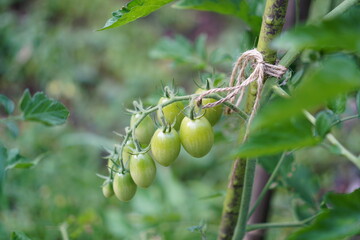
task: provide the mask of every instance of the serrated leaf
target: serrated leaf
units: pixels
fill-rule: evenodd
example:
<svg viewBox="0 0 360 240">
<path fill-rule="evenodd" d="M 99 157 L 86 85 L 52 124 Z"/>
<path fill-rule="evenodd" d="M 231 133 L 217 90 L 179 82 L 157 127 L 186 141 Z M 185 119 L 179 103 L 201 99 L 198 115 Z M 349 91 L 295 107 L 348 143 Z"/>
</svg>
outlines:
<svg viewBox="0 0 360 240">
<path fill-rule="evenodd" d="M 309 25 L 297 27 L 285 33 L 276 39 L 275 40 L 272 45 L 278 49 L 296 49 L 300 50 L 308 48 L 322 50 L 322 49 L 337 50 L 345 50 L 356 51 L 360 50 L 360 29 L 358 23 L 360 20 L 360 8 L 358 5 L 346 13 L 336 18 L 322 22 L 316 25 Z"/>
<path fill-rule="evenodd" d="M 65 123 L 69 115 L 69 112 L 65 106 L 61 103 L 53 99 L 49 98 L 42 92 L 37 92 L 32 98 L 28 90 L 26 89 L 20 102 L 20 108 L 22 111 L 24 120 L 34 121 L 42 123 L 49 126 L 59 125 Z"/>
<path fill-rule="evenodd" d="M 319 139 L 313 136 L 311 123 L 302 116 L 296 118 L 292 118 L 287 121 L 280 122 L 274 122 L 266 127 L 262 129 L 258 128 L 251 131 L 248 140 L 237 149 L 236 155 L 240 157 L 254 157 L 274 154 L 290 150 L 297 148 L 314 145 L 319 142 Z"/>
<path fill-rule="evenodd" d="M 244 0 L 181 0 L 173 5 L 173 7 L 183 9 L 192 9 L 204 11 L 210 11 L 226 15 L 232 15 L 240 18 L 251 27 L 254 32 L 258 32 L 260 29 L 261 21 L 261 17 L 255 15 L 254 11 L 249 7 L 249 3 Z"/>
<path fill-rule="evenodd" d="M 325 197 L 325 201 L 329 208 L 323 210 L 316 218 L 312 224 L 301 229 L 292 234 L 289 238 L 291 240 L 306 240 L 310 239 L 323 240 L 335 240 L 342 239 L 360 234 L 360 206 L 359 202 L 360 198 L 360 189 L 358 189 L 349 194 L 342 194 L 330 193 Z"/>
<path fill-rule="evenodd" d="M 329 133 L 333 124 L 336 120 L 337 118 L 335 114 L 330 110 L 326 110 L 319 112 L 316 116 L 315 128 L 317 135 L 323 138 Z"/>
<path fill-rule="evenodd" d="M 116 11 L 112 13 L 112 17 L 105 23 L 104 27 L 99 30 L 103 30 L 118 27 L 126 24 L 136 20 L 139 18 L 144 17 L 157 10 L 163 6 L 173 1 L 174 0 L 131 0 L 127 5 Z"/>
<path fill-rule="evenodd" d="M 294 91 L 291 98 L 285 99 L 277 99 L 271 102 L 261 109 L 255 118 L 252 127 L 254 129 L 259 128 L 263 128 L 276 122 L 286 121 L 293 116 L 300 115 L 304 109 L 311 110 L 331 99 L 337 96 L 360 88 L 360 72 L 358 67 L 352 60 L 351 58 L 343 56 L 331 56 L 326 59 L 319 65 L 312 67 L 303 77 L 302 81 Z"/>
<path fill-rule="evenodd" d="M 346 94 L 342 94 L 334 98 L 329 100 L 327 107 L 335 113 L 337 114 L 341 114 L 342 113 L 346 110 L 347 96 Z"/>
<path fill-rule="evenodd" d="M 0 105 L 3 106 L 7 114 L 9 114 L 13 113 L 15 106 L 14 102 L 10 99 L 4 95 L 0 94 Z"/>
<path fill-rule="evenodd" d="M 22 232 L 18 231 L 14 232 L 12 232 L 11 236 L 11 240 L 31 240 L 27 235 Z"/>
</svg>

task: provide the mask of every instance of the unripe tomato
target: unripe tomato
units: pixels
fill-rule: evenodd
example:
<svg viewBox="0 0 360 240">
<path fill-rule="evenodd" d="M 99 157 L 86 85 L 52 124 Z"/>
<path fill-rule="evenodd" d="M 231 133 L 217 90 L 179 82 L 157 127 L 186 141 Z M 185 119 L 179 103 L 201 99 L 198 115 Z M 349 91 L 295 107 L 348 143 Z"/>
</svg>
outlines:
<svg viewBox="0 0 360 240">
<path fill-rule="evenodd" d="M 141 122 L 137 127 L 135 130 L 135 138 L 141 143 L 139 144 L 144 144 L 148 145 L 150 142 L 152 136 L 155 131 L 155 127 L 153 122 L 149 115 L 147 115 Z M 141 118 L 141 114 L 135 114 L 131 116 L 130 126 L 133 127 L 136 122 Z"/>
<path fill-rule="evenodd" d="M 211 124 L 209 122 L 206 118 L 202 117 L 198 119 L 193 120 L 185 116 L 181 124 L 179 133 L 181 142 L 186 151 L 192 156 L 199 158 L 204 156 L 210 151 L 214 141 L 214 136 Z"/>
<path fill-rule="evenodd" d="M 109 159 L 108 158 L 107 168 L 108 166 L 108 170 L 110 173 L 113 169 L 113 171 L 116 170 L 116 166 L 114 166 L 114 164 L 113 160 Z"/>
<path fill-rule="evenodd" d="M 168 166 L 174 162 L 178 156 L 181 148 L 181 144 L 179 135 L 176 130 L 172 128 L 169 132 L 165 131 L 162 129 L 158 129 L 154 134 L 151 141 L 151 148 L 152 154 L 155 160 L 160 164 L 164 166 Z"/>
<path fill-rule="evenodd" d="M 111 182 L 104 182 L 104 185 L 102 187 L 102 191 L 104 196 L 107 198 L 111 197 L 114 193 L 113 188 Z"/>
<path fill-rule="evenodd" d="M 113 184 L 113 189 L 115 194 L 118 199 L 125 202 L 131 200 L 134 196 L 136 192 L 137 188 L 137 187 L 133 180 L 128 172 L 124 172 L 126 173 L 116 173 L 114 177 Z"/>
<path fill-rule="evenodd" d="M 176 118 L 176 122 L 174 126 L 175 129 L 178 130 L 180 126 L 181 122 L 184 117 L 184 115 L 182 112 L 184 108 L 184 106 L 182 102 L 175 102 L 173 103 L 168 105 L 163 108 L 162 109 L 165 119 L 168 124 L 172 124 L 175 120 Z M 161 97 L 158 103 L 159 104 L 161 104 L 171 99 L 165 97 Z M 157 117 L 159 122 L 161 122 L 161 112 L 160 108 L 157 112 Z"/>
<path fill-rule="evenodd" d="M 202 115 L 205 111 L 205 115 L 204 115 L 206 118 L 210 123 L 213 126 L 218 122 L 221 117 L 223 109 L 221 104 L 211 108 L 202 109 Z M 215 102 L 218 100 L 211 98 L 203 98 L 202 101 L 202 105 L 206 105 L 206 104 Z M 204 90 L 199 88 L 195 93 L 198 94 L 200 94 L 206 90 Z"/>
<path fill-rule="evenodd" d="M 122 156 L 123 162 L 126 167 L 128 161 L 130 160 L 131 154 L 133 149 L 135 149 L 135 146 L 132 140 L 128 140 L 125 145 L 123 149 Z"/>
<path fill-rule="evenodd" d="M 137 186 L 145 188 L 149 187 L 152 183 L 156 175 L 156 167 L 154 162 L 150 155 L 147 153 L 140 153 L 138 154 L 132 155 L 130 162 L 130 173 L 132 178 L 136 184 Z"/>
</svg>

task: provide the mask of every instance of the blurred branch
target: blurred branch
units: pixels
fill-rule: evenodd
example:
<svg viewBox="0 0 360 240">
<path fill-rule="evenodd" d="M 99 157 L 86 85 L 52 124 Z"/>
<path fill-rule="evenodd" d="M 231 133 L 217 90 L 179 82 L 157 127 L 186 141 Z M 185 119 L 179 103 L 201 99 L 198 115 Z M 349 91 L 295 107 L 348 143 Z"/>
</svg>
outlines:
<svg viewBox="0 0 360 240">
<path fill-rule="evenodd" d="M 67 232 L 68 224 L 65 222 L 63 223 L 59 226 L 59 228 L 62 238 L 62 240 L 69 240 L 68 234 Z"/>
<path fill-rule="evenodd" d="M 277 228 L 292 227 L 301 227 L 306 225 L 319 215 L 317 214 L 315 215 L 303 220 L 304 221 L 294 222 L 275 223 L 264 223 L 248 225 L 246 229 L 247 232 L 253 231 L 259 229 Z"/>
</svg>

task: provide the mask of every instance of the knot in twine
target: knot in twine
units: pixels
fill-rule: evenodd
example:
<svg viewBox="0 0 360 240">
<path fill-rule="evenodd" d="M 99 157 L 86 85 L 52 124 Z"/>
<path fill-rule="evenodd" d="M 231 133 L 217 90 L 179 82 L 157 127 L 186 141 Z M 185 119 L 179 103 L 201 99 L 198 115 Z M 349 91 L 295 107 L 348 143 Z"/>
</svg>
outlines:
<svg viewBox="0 0 360 240">
<path fill-rule="evenodd" d="M 257 110 L 260 103 L 261 92 L 263 87 L 265 74 L 271 76 L 278 78 L 282 77 L 288 69 L 283 66 L 279 65 L 275 65 L 264 62 L 262 54 L 256 49 L 252 49 L 243 53 L 238 59 L 235 64 L 233 68 L 229 83 L 229 87 L 221 88 L 215 88 L 204 92 L 196 98 L 196 102 L 198 106 L 200 106 L 204 97 L 211 94 L 221 92 L 228 92 L 225 97 L 215 102 L 206 104 L 201 108 L 209 108 L 214 107 L 225 102 L 234 103 L 237 96 L 237 98 L 235 106 L 239 106 L 245 92 L 245 88 L 253 82 L 257 82 L 257 93 L 253 107 L 253 108 L 248 119 L 248 125 L 250 124 Z M 246 78 L 245 68 L 250 64 L 252 66 L 253 72 Z"/>
</svg>

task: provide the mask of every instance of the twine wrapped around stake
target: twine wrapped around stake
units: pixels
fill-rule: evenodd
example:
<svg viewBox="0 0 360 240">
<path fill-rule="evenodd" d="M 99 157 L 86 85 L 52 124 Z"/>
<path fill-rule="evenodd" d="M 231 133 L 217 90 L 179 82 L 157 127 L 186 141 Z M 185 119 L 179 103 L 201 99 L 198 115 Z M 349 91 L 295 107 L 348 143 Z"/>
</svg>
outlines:
<svg viewBox="0 0 360 240">
<path fill-rule="evenodd" d="M 262 54 L 256 49 L 252 49 L 243 53 L 238 59 L 235 64 L 231 75 L 229 83 L 229 87 L 221 88 L 215 88 L 204 92 L 196 98 L 196 104 L 200 106 L 204 97 L 211 94 L 221 92 L 228 92 L 228 94 L 223 98 L 215 102 L 206 104 L 201 108 L 209 108 L 214 107 L 227 101 L 233 103 L 235 102 L 236 96 L 237 98 L 235 106 L 239 106 L 242 99 L 244 95 L 246 87 L 250 85 L 253 82 L 257 82 L 257 93 L 253 108 L 248 119 L 248 125 L 250 124 L 258 108 L 260 102 L 261 92 L 263 87 L 265 74 L 271 76 L 278 78 L 282 77 L 288 69 L 283 66 L 279 65 L 275 65 L 264 62 Z M 251 74 L 246 78 L 245 73 L 246 66 L 250 64 L 252 66 L 253 70 Z M 248 131 L 246 130 L 246 136 Z"/>
</svg>

